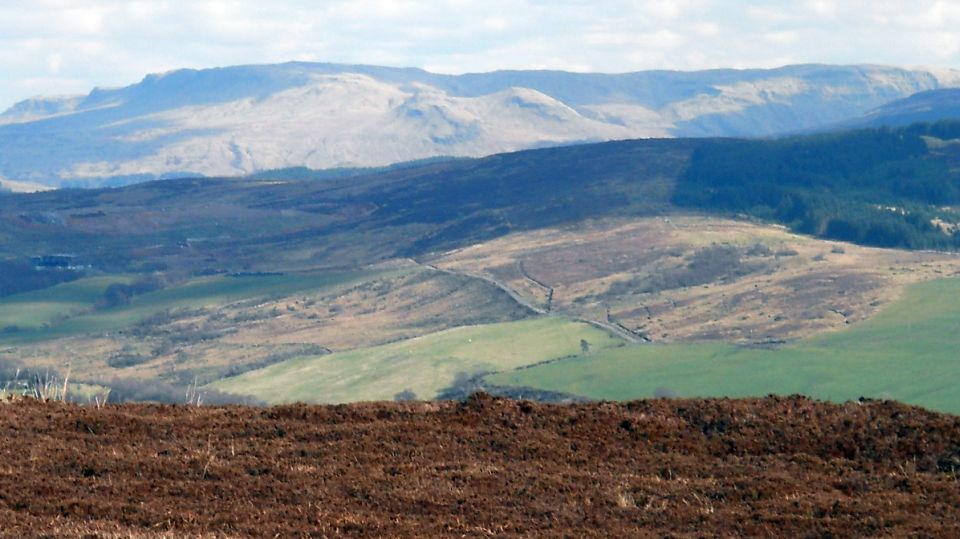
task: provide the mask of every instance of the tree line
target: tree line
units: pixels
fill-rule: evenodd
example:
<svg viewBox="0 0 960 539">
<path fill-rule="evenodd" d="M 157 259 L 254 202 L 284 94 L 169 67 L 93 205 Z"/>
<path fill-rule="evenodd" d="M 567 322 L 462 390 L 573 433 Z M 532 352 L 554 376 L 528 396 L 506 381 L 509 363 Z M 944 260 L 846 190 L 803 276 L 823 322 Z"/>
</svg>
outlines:
<svg viewBox="0 0 960 539">
<path fill-rule="evenodd" d="M 960 139 L 960 121 L 947 121 L 934 124 L 921 124 L 899 129 L 884 128 L 770 140 L 708 140 L 694 152 L 688 169 L 679 180 L 673 198 L 674 204 L 706 210 L 741 213 L 786 224 L 796 231 L 832 239 L 886 247 L 954 249 L 960 247 L 960 234 L 943 230 L 932 223 L 936 219 L 957 223 L 960 217 L 950 206 L 960 204 L 960 146 L 945 141 Z"/>
</svg>

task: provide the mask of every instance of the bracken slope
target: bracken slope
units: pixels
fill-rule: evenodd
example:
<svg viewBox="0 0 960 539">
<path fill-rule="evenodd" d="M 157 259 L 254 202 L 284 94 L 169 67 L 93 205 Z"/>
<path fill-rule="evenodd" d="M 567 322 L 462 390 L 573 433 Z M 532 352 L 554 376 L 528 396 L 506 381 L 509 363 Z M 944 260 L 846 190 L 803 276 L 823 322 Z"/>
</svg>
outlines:
<svg viewBox="0 0 960 539">
<path fill-rule="evenodd" d="M 752 400 L 664 400 L 558 406 L 509 401 L 476 394 L 464 403 L 387 403 L 324 407 L 296 405 L 265 409 L 141 405 L 94 408 L 23 400 L 0 407 L 0 529 L 5 536 L 159 537 L 164 536 L 358 536 L 362 537 L 613 536 L 957 536 L 960 532 L 960 419 L 890 402 L 826 404 L 799 397 Z"/>
</svg>

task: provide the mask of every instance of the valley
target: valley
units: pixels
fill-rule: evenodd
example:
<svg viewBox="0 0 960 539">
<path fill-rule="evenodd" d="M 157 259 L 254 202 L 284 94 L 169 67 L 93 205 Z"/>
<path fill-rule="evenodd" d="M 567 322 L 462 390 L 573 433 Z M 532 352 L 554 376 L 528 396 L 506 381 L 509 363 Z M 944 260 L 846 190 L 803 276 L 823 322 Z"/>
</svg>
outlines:
<svg viewBox="0 0 960 539">
<path fill-rule="evenodd" d="M 960 257 L 949 254 L 872 248 L 796 235 L 779 226 L 674 213 L 669 217 L 600 220 L 518 233 L 414 261 L 401 259 L 356 271 L 314 270 L 300 273 L 219 275 L 194 278 L 131 297 L 126 305 L 103 305 L 105 291 L 112 285 L 133 283 L 133 276 L 93 277 L 0 299 L 0 319 L 9 323 L 0 341 L 0 358 L 35 369 L 64 373 L 95 388 L 125 381 L 156 381 L 176 387 L 193 384 L 270 403 L 298 401 L 324 403 L 389 400 L 401 394 L 433 399 L 462 385 L 531 394 L 541 391 L 562 396 L 616 399 L 651 397 L 659 390 L 681 395 L 758 395 L 799 392 L 840 400 L 866 395 L 887 395 L 949 411 L 960 407 L 949 395 L 933 398 L 922 377 L 909 377 L 911 388 L 884 374 L 882 383 L 869 382 L 868 372 L 893 373 L 905 350 L 930 349 L 912 368 L 923 369 L 952 362 L 953 331 L 943 330 L 944 341 L 932 341 L 924 320 L 950 324 L 955 314 L 949 301 L 915 321 L 916 330 L 904 330 L 895 323 L 916 283 L 948 287 L 960 270 Z M 879 356 L 832 357 L 863 346 L 864 339 L 879 342 Z M 820 372 L 824 360 L 836 369 L 826 390 L 810 372 Z M 862 333 L 876 322 L 884 328 Z"/>
<path fill-rule="evenodd" d="M 571 229 L 550 229 L 508 237 L 453 252 L 436 261 L 443 268 L 500 282 L 541 309 L 542 316 L 617 326 L 645 344 L 635 344 L 608 330 L 619 344 L 573 351 L 554 362 L 531 355 L 529 361 L 538 365 L 473 364 L 479 378 L 494 391 L 501 387 L 523 387 L 592 398 L 621 400 L 654 396 L 659 389 L 678 395 L 746 396 L 799 393 L 843 401 L 864 395 L 887 396 L 948 411 L 960 410 L 960 401 L 941 389 L 948 383 L 939 373 L 955 362 L 957 310 L 950 300 L 960 272 L 960 256 L 878 249 L 800 237 L 775 227 L 698 217 L 674 216 L 667 221 L 656 217 L 628 223 L 594 223 Z M 410 362 L 398 349 L 362 349 L 348 355 L 295 360 L 215 384 L 215 388 L 257 395 L 283 394 L 300 386 L 317 388 L 313 394 L 296 393 L 299 400 L 327 402 L 322 386 L 297 380 L 297 376 L 327 366 L 316 378 L 331 383 L 347 377 L 331 366 L 348 359 L 359 366 L 380 357 L 393 359 L 392 367 L 369 368 L 372 379 Z M 730 267 L 700 276 L 696 284 L 682 284 L 652 291 L 642 286 L 643 277 L 687 271 L 701 249 L 722 248 L 754 253 L 743 264 L 766 260 L 752 272 L 730 273 Z M 431 345 L 408 343 L 424 372 L 437 372 Z M 499 355 L 511 355 L 521 346 L 516 337 L 502 336 Z M 912 313 L 910 326 L 901 321 L 920 303 L 940 297 L 923 316 Z M 635 257 L 650 257 L 659 247 L 674 249 L 671 254 L 644 263 Z M 915 298 L 916 282 L 934 288 Z M 930 372 L 930 376 L 901 376 L 905 370 Z M 908 350 L 918 350 L 916 359 L 904 359 Z M 482 377 L 484 368 L 499 373 Z M 378 397 L 399 389 L 396 384 Z"/>
<path fill-rule="evenodd" d="M 936 342 L 922 331 L 876 330 L 904 344 L 883 346 L 873 363 L 854 353 L 875 335 L 867 331 L 924 286 L 944 286 L 960 273 L 960 258 L 953 252 L 920 249 L 928 245 L 950 248 L 956 241 L 954 123 L 925 126 L 773 140 L 651 139 L 532 150 L 477 159 L 444 160 L 343 175 L 297 179 L 297 171 L 246 179 L 176 179 L 101 190 L 65 190 L 0 197 L 0 256 L 26 279 L 7 279 L 0 303 L 0 354 L 8 386 L 17 387 L 40 375 L 69 380 L 79 401 L 108 393 L 120 400 L 169 400 L 186 388 L 206 394 L 209 402 L 336 403 L 403 398 L 465 397 L 472 390 L 558 401 L 650 397 L 660 391 L 684 396 L 802 392 L 837 400 L 885 395 L 953 412 L 960 404 L 940 394 L 935 377 L 875 378 L 862 371 L 880 365 L 888 377 L 906 350 L 930 350 L 916 365 L 919 370 L 951 362 L 952 331 Z M 942 180 L 942 190 L 905 192 L 896 171 L 917 172 L 910 181 L 925 185 Z M 787 161 L 796 164 L 787 181 L 761 190 L 760 182 Z M 813 375 L 834 350 L 846 356 L 830 360 L 839 371 L 828 384 Z M 34 269 L 24 265 L 24 253 L 77 269 Z M 863 189 L 861 169 L 886 175 L 873 191 Z M 947 305 L 931 314 L 930 324 L 951 323 L 953 312 Z M 719 389 L 703 394 L 715 373 Z M 711 165 L 727 182 L 708 178 Z M 845 242 L 843 231 L 863 231 Z"/>
</svg>

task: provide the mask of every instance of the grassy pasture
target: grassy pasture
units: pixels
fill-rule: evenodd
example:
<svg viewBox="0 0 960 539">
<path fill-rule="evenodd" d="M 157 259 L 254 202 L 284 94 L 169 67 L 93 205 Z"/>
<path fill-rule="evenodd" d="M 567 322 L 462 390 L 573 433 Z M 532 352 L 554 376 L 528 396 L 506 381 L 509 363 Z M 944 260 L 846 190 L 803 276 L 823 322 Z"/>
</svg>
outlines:
<svg viewBox="0 0 960 539">
<path fill-rule="evenodd" d="M 860 397 L 890 398 L 947 412 L 960 414 L 960 279 L 943 279 L 908 286 L 903 296 L 872 318 L 844 330 L 815 336 L 776 350 L 748 348 L 725 344 L 640 345 L 606 350 L 528 369 L 493 375 L 487 379 L 494 384 L 529 386 L 578 394 L 599 399 L 621 400 L 650 397 L 663 388 L 679 396 L 714 396 L 739 397 L 797 393 L 835 401 L 843 401 Z"/>
<path fill-rule="evenodd" d="M 101 310 L 92 309 L 107 287 L 113 283 L 126 281 L 127 277 L 97 277 L 57 286 L 46 290 L 9 297 L 0 302 L 0 327 L 15 325 L 22 329 L 0 340 L 5 343 L 25 343 L 116 330 L 133 325 L 151 316 L 168 310 L 191 309 L 222 305 L 246 299 L 279 296 L 352 282 L 374 272 L 319 272 L 278 275 L 232 277 L 216 276 L 197 278 L 181 284 L 135 297 L 128 305 Z"/>
<path fill-rule="evenodd" d="M 85 278 L 43 289 L 0 298 L 0 327 L 16 326 L 21 329 L 38 329 L 55 321 L 58 317 L 67 316 L 91 307 L 102 297 L 107 287 L 115 283 L 127 283 L 133 279 L 123 276 L 98 276 Z"/>
<path fill-rule="evenodd" d="M 399 392 L 410 389 L 421 399 L 432 399 L 442 389 L 450 386 L 458 372 L 512 369 L 580 353 L 582 339 L 589 343 L 591 350 L 604 350 L 623 345 L 621 340 L 589 325 L 553 317 L 544 317 L 516 322 L 461 327 L 381 346 L 331 354 L 325 356 L 296 358 L 268 367 L 214 383 L 210 386 L 223 391 L 252 395 L 269 403 L 300 401 L 323 403 L 334 403 L 391 399 Z"/>
</svg>

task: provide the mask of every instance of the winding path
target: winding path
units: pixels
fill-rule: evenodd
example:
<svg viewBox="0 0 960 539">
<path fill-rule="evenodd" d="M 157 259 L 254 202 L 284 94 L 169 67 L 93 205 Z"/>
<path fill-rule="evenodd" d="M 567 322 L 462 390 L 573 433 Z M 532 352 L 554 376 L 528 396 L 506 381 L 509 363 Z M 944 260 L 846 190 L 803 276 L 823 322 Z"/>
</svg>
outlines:
<svg viewBox="0 0 960 539">
<path fill-rule="evenodd" d="M 490 284 L 505 292 L 517 303 L 538 315 L 557 316 L 558 313 L 545 309 L 533 303 L 502 282 L 488 276 L 440 268 L 432 264 L 420 264 L 426 267 L 439 272 L 481 280 Z M 585 323 L 606 331 L 631 343 L 643 343 L 647 342 L 633 333 L 618 325 L 596 320 L 574 317 L 575 321 Z"/>
</svg>

